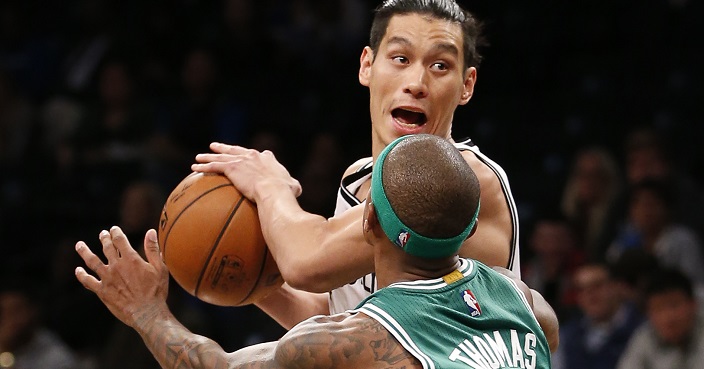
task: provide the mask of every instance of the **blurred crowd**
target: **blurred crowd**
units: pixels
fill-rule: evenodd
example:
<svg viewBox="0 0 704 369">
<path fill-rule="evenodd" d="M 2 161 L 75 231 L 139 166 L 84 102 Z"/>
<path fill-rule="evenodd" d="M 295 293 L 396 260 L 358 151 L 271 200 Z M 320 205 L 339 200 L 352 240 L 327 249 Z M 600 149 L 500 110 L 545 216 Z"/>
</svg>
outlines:
<svg viewBox="0 0 704 369">
<path fill-rule="evenodd" d="M 3 0 L 0 4 L 0 330 L 0 367 L 34 368 L 156 368 L 156 363 L 134 332 L 115 320 L 96 297 L 77 283 L 72 270 L 81 263 L 72 246 L 80 239 L 97 248 L 99 231 L 119 224 L 138 246 L 146 229 L 155 227 L 166 195 L 189 171 L 195 156 L 216 141 L 272 151 L 304 187 L 300 202 L 304 210 L 331 216 L 338 182 L 346 166 L 371 152 L 367 92 L 357 81 L 359 55 L 366 44 L 372 11 L 379 1 L 365 0 L 153 0 L 73 0 L 58 2 Z M 555 358 L 556 368 L 614 368 L 623 357 L 621 369 L 645 367 L 646 360 L 672 360 L 648 367 L 703 367 L 704 335 L 698 305 L 704 296 L 704 145 L 704 22 L 704 3 L 688 0 L 628 1 L 558 3 L 543 1 L 459 2 L 485 21 L 488 43 L 473 100 L 455 113 L 454 138 L 470 137 L 507 171 L 521 219 L 523 279 L 547 298 L 560 317 L 562 346 Z M 171 308 L 190 329 L 215 339 L 228 350 L 279 337 L 284 331 L 255 307 L 226 308 L 206 305 L 171 284 Z"/>
</svg>

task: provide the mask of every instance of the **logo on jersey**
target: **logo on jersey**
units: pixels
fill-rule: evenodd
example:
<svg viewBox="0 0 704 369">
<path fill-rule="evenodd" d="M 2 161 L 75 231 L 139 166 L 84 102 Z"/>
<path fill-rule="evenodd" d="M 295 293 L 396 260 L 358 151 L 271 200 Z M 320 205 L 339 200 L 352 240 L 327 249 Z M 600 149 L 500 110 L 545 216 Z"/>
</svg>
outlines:
<svg viewBox="0 0 704 369">
<path fill-rule="evenodd" d="M 395 243 L 402 248 L 405 248 L 405 246 L 408 242 L 410 238 L 410 233 L 406 230 L 402 229 L 399 233 L 398 235 Z"/>
<path fill-rule="evenodd" d="M 462 292 L 462 296 L 464 301 L 468 307 L 470 311 L 470 316 L 475 317 L 481 315 L 481 308 L 476 298 L 470 290 L 466 290 Z"/>
</svg>

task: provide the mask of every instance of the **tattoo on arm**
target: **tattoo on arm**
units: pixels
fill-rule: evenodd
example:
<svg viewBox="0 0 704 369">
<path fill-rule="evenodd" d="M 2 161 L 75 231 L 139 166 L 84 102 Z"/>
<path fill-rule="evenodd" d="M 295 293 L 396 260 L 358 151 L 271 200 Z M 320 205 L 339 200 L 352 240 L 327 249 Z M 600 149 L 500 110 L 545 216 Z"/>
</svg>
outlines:
<svg viewBox="0 0 704 369">
<path fill-rule="evenodd" d="M 136 320 L 136 326 L 146 344 L 161 366 L 166 369 L 187 368 L 227 368 L 227 363 L 225 359 L 225 352 L 215 342 L 204 337 L 193 334 L 174 319 L 164 317 L 161 311 L 152 310 L 144 313 Z"/>
<path fill-rule="evenodd" d="M 277 359 L 281 362 L 286 362 L 290 368 L 360 368 L 409 369 L 422 367 L 417 359 L 407 352 L 381 324 L 370 318 L 358 316 L 346 322 L 311 323 L 304 327 L 300 327 L 294 332 L 283 339 L 277 350 Z"/>
<path fill-rule="evenodd" d="M 168 312 L 154 308 L 141 314 L 135 321 L 135 327 L 156 359 L 164 369 L 235 369 L 239 368 L 258 369 L 299 368 L 304 369 L 351 368 L 416 369 L 422 367 L 418 360 L 402 347 L 396 339 L 378 322 L 362 314 L 333 318 L 323 317 L 296 327 L 279 341 L 247 347 L 234 353 L 227 353 L 214 341 L 205 337 L 191 333 Z"/>
</svg>

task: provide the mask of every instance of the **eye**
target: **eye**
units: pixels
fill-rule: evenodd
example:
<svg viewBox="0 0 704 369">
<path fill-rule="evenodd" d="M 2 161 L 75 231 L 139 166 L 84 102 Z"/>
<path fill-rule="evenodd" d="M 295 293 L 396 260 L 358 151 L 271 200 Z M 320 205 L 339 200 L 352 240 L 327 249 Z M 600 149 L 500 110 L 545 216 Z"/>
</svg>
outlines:
<svg viewBox="0 0 704 369">
<path fill-rule="evenodd" d="M 404 56 L 395 56 L 391 59 L 395 62 L 403 64 L 407 64 L 408 63 L 408 59 Z"/>
<path fill-rule="evenodd" d="M 444 71 L 449 69 L 449 67 L 447 63 L 443 62 L 436 62 L 431 65 L 431 69 L 439 71 Z"/>
</svg>

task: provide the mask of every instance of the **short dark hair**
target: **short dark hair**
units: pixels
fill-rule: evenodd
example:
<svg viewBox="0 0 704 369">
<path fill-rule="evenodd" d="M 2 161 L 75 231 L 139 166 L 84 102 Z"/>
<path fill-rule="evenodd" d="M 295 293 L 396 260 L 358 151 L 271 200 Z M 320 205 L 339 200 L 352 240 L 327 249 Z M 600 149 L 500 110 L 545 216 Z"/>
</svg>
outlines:
<svg viewBox="0 0 704 369">
<path fill-rule="evenodd" d="M 675 198 L 674 190 L 670 182 L 660 179 L 646 178 L 630 186 L 630 200 L 633 201 L 636 195 L 644 191 L 650 193 L 660 200 L 668 211 L 674 206 Z"/>
<path fill-rule="evenodd" d="M 430 238 L 450 238 L 461 234 L 470 224 L 479 204 L 480 188 L 478 179 L 457 148 L 447 140 L 431 134 L 416 134 L 402 141 L 390 152 L 383 162 L 384 169 L 382 178 L 387 198 L 401 221 L 417 233 Z"/>
<path fill-rule="evenodd" d="M 464 68 L 478 67 L 482 59 L 477 47 L 485 46 L 486 42 L 482 34 L 483 24 L 469 12 L 460 7 L 454 0 L 386 0 L 376 9 L 370 32 L 370 45 L 375 57 L 386 31 L 391 18 L 396 15 L 413 14 L 426 14 L 436 18 L 446 20 L 460 24 L 463 32 L 463 44 Z"/>
<path fill-rule="evenodd" d="M 694 292 L 692 283 L 689 277 L 679 270 L 672 268 L 659 268 L 661 269 L 656 269 L 650 274 L 644 289 L 644 296 L 646 300 L 652 296 L 674 291 L 682 291 L 689 299 L 694 299 Z"/>
</svg>

